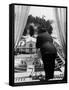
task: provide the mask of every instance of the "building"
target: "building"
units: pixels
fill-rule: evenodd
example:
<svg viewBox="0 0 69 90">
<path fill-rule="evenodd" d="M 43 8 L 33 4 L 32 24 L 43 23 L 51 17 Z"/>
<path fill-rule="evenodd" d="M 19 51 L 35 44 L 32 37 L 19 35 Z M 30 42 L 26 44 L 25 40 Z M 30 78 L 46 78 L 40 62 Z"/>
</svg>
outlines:
<svg viewBox="0 0 69 90">
<path fill-rule="evenodd" d="M 36 38 L 28 36 L 24 36 L 19 42 L 17 48 L 17 52 L 18 50 L 20 54 L 20 52 L 23 53 L 30 53 L 28 54 L 36 53 L 36 44 L 35 46 L 36 42 Z"/>
</svg>

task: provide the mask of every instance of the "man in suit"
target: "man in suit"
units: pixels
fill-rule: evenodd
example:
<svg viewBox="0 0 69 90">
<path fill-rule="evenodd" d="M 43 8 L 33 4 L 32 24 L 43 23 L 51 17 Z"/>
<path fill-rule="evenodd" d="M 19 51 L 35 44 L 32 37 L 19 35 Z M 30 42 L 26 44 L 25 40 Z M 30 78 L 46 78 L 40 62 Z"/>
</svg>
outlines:
<svg viewBox="0 0 69 90">
<path fill-rule="evenodd" d="M 44 66 L 45 76 L 45 80 L 47 80 L 52 79 L 54 74 L 55 60 L 57 53 L 57 51 L 54 45 L 53 44 L 53 40 L 51 36 L 48 31 L 50 30 L 48 29 L 49 30 L 43 29 L 41 28 L 38 33 L 37 42 L 36 40 L 36 44 L 37 52 L 40 48 L 40 51 L 42 58 Z M 51 27 L 50 27 L 51 29 L 53 28 Z"/>
</svg>

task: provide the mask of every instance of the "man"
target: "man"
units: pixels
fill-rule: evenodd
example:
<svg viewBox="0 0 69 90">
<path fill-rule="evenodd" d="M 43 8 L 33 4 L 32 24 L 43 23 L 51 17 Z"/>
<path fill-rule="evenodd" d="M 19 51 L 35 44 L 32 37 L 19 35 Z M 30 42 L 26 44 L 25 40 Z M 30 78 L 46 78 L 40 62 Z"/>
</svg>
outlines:
<svg viewBox="0 0 69 90">
<path fill-rule="evenodd" d="M 42 58 L 44 66 L 45 74 L 45 80 L 48 80 L 53 78 L 54 72 L 55 60 L 57 53 L 57 51 L 54 45 L 53 44 L 53 40 L 51 36 L 48 31 L 50 30 L 48 29 L 49 30 L 43 29 L 41 28 L 38 33 L 37 41 L 36 42 L 36 47 L 38 51 L 40 48 L 40 51 Z M 52 29 L 51 25 L 50 28 L 51 29 Z"/>
</svg>

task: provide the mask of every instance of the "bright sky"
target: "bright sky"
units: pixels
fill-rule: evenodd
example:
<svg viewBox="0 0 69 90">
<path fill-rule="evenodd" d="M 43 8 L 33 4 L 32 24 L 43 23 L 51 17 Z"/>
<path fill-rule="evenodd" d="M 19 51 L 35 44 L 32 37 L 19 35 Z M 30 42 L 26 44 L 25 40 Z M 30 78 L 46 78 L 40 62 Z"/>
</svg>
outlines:
<svg viewBox="0 0 69 90">
<path fill-rule="evenodd" d="M 51 19 L 51 21 L 54 17 L 53 12 L 53 8 L 49 7 L 43 7 L 31 6 L 29 14 L 33 14 L 31 15 L 36 16 L 42 17 L 44 15 L 46 20 Z"/>
</svg>

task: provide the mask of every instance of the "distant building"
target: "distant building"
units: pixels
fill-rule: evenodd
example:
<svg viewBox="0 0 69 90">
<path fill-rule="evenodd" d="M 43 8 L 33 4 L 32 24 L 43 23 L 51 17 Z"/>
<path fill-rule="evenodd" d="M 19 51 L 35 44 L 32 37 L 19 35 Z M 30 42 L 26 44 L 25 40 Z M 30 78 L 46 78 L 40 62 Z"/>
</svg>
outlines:
<svg viewBox="0 0 69 90">
<path fill-rule="evenodd" d="M 36 39 L 32 37 L 28 36 L 25 37 L 19 41 L 19 43 L 17 47 L 19 49 L 19 53 L 21 51 L 22 53 L 26 52 L 24 53 L 31 53 L 29 54 L 34 53 L 36 53 L 36 44 L 35 46 L 36 42 Z"/>
</svg>

